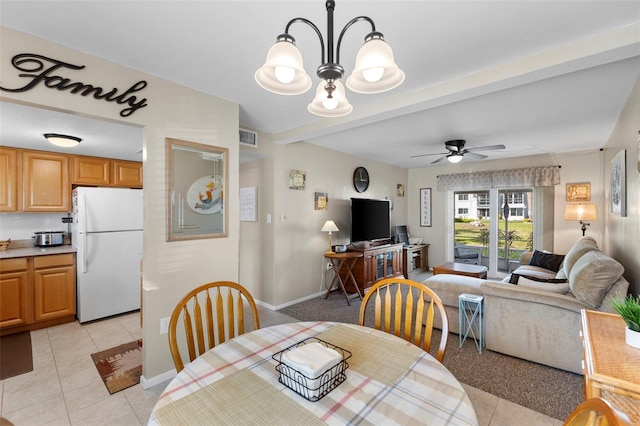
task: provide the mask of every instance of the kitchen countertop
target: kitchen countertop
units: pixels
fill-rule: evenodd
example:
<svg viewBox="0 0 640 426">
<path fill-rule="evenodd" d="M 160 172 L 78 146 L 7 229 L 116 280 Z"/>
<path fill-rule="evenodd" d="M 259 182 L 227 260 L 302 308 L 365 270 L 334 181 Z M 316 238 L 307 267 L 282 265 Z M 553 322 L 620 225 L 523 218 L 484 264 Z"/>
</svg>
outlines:
<svg viewBox="0 0 640 426">
<path fill-rule="evenodd" d="M 0 251 L 0 259 L 5 259 L 21 257 L 39 256 L 69 253 L 74 253 L 77 251 L 75 247 L 71 245 L 60 245 L 62 246 L 48 247 L 34 247 L 14 248 L 10 248 L 4 251 Z"/>
</svg>

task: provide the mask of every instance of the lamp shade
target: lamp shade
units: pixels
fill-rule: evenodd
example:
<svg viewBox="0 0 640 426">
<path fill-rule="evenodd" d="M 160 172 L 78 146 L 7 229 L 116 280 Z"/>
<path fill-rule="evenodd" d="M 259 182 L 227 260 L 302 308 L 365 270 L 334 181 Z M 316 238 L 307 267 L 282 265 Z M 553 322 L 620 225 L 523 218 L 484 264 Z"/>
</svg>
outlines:
<svg viewBox="0 0 640 426">
<path fill-rule="evenodd" d="M 47 140 L 49 142 L 57 146 L 68 148 L 77 146 L 81 141 L 82 139 L 78 137 L 67 135 L 52 133 L 47 133 L 43 135 Z"/>
<path fill-rule="evenodd" d="M 316 115 L 326 117 L 338 117 L 347 115 L 351 113 L 353 108 L 346 97 L 344 87 L 340 81 L 334 81 L 335 89 L 332 94 L 332 98 L 329 100 L 327 91 L 325 90 L 326 80 L 322 80 L 318 86 L 315 97 L 311 103 L 307 107 L 308 111 Z"/>
<path fill-rule="evenodd" d="M 328 233 L 334 232 L 338 232 L 339 230 L 334 221 L 330 220 L 329 220 L 327 221 L 326 221 L 321 230 L 321 232 L 330 232 Z"/>
<path fill-rule="evenodd" d="M 254 76 L 257 83 L 265 89 L 274 93 L 284 95 L 296 95 L 306 92 L 312 85 L 311 79 L 304 69 L 302 56 L 300 52 L 294 44 L 293 38 L 280 36 L 278 40 L 269 50 L 267 54 L 266 61 L 262 67 L 257 70 Z"/>
<path fill-rule="evenodd" d="M 395 62 L 393 52 L 390 46 L 384 41 L 379 33 L 374 33 L 375 35 L 367 37 L 365 43 L 360 49 L 357 55 L 356 60 L 355 67 L 352 73 L 346 80 L 346 84 L 349 89 L 355 92 L 369 94 L 385 92 L 398 86 L 404 81 L 405 77 L 404 73 L 399 68 Z"/>
<path fill-rule="evenodd" d="M 564 220 L 580 221 L 593 220 L 597 220 L 596 208 L 596 204 L 568 204 L 565 208 Z"/>
</svg>

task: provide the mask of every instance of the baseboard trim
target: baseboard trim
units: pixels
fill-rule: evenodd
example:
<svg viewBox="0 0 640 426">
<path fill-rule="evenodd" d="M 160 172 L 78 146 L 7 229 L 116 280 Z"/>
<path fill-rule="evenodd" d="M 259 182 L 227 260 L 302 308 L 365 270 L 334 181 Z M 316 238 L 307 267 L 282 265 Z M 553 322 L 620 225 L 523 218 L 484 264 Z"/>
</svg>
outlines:
<svg viewBox="0 0 640 426">
<path fill-rule="evenodd" d="M 279 305 L 275 307 L 275 310 L 279 310 L 283 308 L 303 302 L 314 298 L 322 296 L 325 292 L 319 292 L 314 294 L 298 299 Z"/>
<path fill-rule="evenodd" d="M 148 379 L 141 375 L 140 380 L 141 385 L 144 389 L 148 389 L 154 386 L 158 385 L 174 378 L 177 374 L 176 368 L 166 372 Z"/>
</svg>

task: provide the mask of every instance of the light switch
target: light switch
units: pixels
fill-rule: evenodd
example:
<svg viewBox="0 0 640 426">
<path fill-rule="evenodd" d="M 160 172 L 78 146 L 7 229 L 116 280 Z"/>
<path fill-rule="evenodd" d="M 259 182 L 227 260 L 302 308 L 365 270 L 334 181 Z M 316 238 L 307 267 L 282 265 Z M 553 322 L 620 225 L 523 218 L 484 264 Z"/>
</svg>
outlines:
<svg viewBox="0 0 640 426">
<path fill-rule="evenodd" d="M 287 218 L 285 214 L 281 214 L 280 221 L 281 219 L 281 222 L 285 223 Z"/>
<path fill-rule="evenodd" d="M 266 217 L 266 223 L 269 224 L 270 224 L 272 219 L 271 218 L 271 214 L 267 214 Z"/>
</svg>

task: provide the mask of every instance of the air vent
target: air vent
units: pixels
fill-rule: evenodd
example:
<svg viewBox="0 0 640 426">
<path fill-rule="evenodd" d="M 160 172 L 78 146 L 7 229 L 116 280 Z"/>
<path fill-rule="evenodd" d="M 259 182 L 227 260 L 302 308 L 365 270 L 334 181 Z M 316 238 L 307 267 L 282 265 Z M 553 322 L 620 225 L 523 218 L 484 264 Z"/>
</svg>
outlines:
<svg viewBox="0 0 640 426">
<path fill-rule="evenodd" d="M 246 146 L 257 147 L 257 134 L 258 133 L 243 129 L 239 129 L 239 143 Z"/>
</svg>

